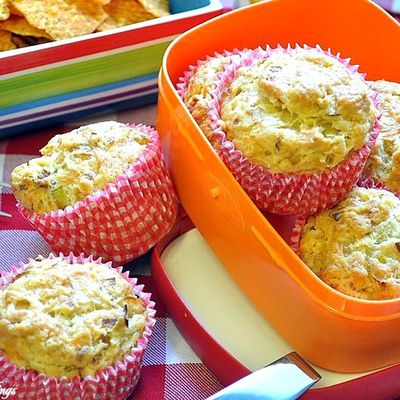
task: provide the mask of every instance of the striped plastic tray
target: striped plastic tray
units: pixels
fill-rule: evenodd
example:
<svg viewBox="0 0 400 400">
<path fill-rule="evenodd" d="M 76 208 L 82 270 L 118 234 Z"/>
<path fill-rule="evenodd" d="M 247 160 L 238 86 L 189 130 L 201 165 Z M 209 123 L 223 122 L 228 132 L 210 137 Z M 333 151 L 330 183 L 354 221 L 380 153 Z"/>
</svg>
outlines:
<svg viewBox="0 0 400 400">
<path fill-rule="evenodd" d="M 124 27 L 106 32 L 87 35 L 76 38 L 19 49 L 0 53 L 0 138 L 55 123 L 64 122 L 69 119 L 106 112 L 116 109 L 130 108 L 155 102 L 157 95 L 157 75 L 165 49 L 174 38 L 186 30 L 202 22 L 223 12 L 223 6 L 219 0 L 170 0 L 172 15 Z"/>
</svg>

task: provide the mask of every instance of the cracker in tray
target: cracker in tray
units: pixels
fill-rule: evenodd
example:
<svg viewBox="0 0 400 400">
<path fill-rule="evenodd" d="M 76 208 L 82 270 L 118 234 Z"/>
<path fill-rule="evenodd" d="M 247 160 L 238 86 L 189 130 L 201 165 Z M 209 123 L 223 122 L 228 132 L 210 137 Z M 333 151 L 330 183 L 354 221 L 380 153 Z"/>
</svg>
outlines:
<svg viewBox="0 0 400 400">
<path fill-rule="evenodd" d="M 97 29 L 99 31 L 103 31 L 151 19 L 155 18 L 151 13 L 144 9 L 138 1 L 134 0 L 112 0 L 109 4 L 104 7 L 109 16 Z"/>
<path fill-rule="evenodd" d="M 2 32 L 0 50 L 7 50 L 46 42 L 52 40 L 60 40 L 111 29 L 164 16 L 169 15 L 169 5 L 168 0 L 68 0 L 0 0 L 0 29 L 8 32 Z"/>
<path fill-rule="evenodd" d="M 12 4 L 18 11 L 22 13 L 30 24 L 45 31 L 55 40 L 64 39 L 91 33 L 108 17 L 102 5 L 98 3 L 68 0 L 12 0 Z"/>
<path fill-rule="evenodd" d="M 32 25 L 23 17 L 18 16 L 14 15 L 11 15 L 10 18 L 4 21 L 0 21 L 0 29 L 11 32 L 12 33 L 18 35 L 26 36 L 30 36 L 36 38 L 45 38 L 52 39 L 44 30 L 39 29 Z"/>
<path fill-rule="evenodd" d="M 138 1 L 143 7 L 146 10 L 150 13 L 155 17 L 160 17 L 164 16 L 169 15 L 169 7 L 168 0 L 138 0 Z"/>
<path fill-rule="evenodd" d="M 10 10 L 8 6 L 8 0 L 0 0 L 0 20 L 5 20 L 9 18 L 10 14 Z"/>
<path fill-rule="evenodd" d="M 0 51 L 11 50 L 16 48 L 16 46 L 13 42 L 11 33 L 5 30 L 0 29 Z"/>
</svg>

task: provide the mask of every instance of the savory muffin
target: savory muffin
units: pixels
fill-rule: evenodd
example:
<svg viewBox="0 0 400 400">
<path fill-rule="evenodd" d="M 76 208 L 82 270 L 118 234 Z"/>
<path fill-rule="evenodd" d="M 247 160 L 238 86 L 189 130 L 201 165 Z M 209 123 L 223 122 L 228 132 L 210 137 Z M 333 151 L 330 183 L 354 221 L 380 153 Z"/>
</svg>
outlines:
<svg viewBox="0 0 400 400">
<path fill-rule="evenodd" d="M 39 213 L 45 213 L 72 205 L 83 199 L 97 190 L 102 189 L 119 175 L 142 154 L 149 140 L 148 136 L 142 130 L 118 122 L 108 121 L 84 126 L 67 133 L 53 137 L 46 146 L 40 150 L 42 157 L 31 160 L 24 164 L 17 167 L 11 174 L 11 183 L 16 198 L 29 210 Z"/>
<path fill-rule="evenodd" d="M 382 127 L 374 148 L 368 160 L 364 171 L 364 175 L 374 178 L 376 181 L 384 183 L 387 187 L 395 191 L 400 189 L 400 83 L 384 81 L 380 81 L 370 82 L 372 88 L 380 94 L 380 106 L 382 113 L 380 123 Z"/>
<path fill-rule="evenodd" d="M 210 92 L 217 77 L 217 74 L 223 70 L 223 67 L 231 62 L 231 56 L 216 55 L 218 56 L 211 58 L 197 67 L 194 73 L 191 77 L 185 90 L 183 96 L 183 100 L 197 123 L 207 137 L 210 138 L 212 132 L 210 119 L 207 114 L 209 110 L 208 101 L 211 99 Z"/>
<path fill-rule="evenodd" d="M 348 198 L 344 200 L 335 207 L 308 218 L 302 232 L 299 246 L 301 258 L 321 279 L 334 288 L 348 295 L 364 299 L 374 300 L 395 298 L 400 296 L 400 199 L 390 192 L 382 189 L 357 188 L 353 189 Z"/>
<path fill-rule="evenodd" d="M 48 376 L 63 377 L 95 375 L 97 371 L 115 363 L 129 353 L 142 336 L 146 326 L 147 312 L 142 300 L 136 296 L 130 283 L 120 276 L 117 271 L 103 264 L 88 262 L 71 264 L 61 258 L 39 259 L 29 262 L 26 270 L 16 277 L 14 281 L 0 291 L 0 348 L 6 355 L 10 361 L 20 367 L 35 370 Z"/>
<path fill-rule="evenodd" d="M 255 62 L 250 66 L 240 68 L 228 86 L 222 99 L 221 110 L 222 127 L 227 137 L 244 156 L 272 172 L 297 173 L 307 173 L 320 172 L 334 167 L 347 158 L 351 151 L 361 148 L 367 141 L 378 113 L 371 97 L 371 92 L 364 80 L 335 58 L 317 50 L 299 48 L 288 52 L 275 50 L 270 56 Z"/>
</svg>

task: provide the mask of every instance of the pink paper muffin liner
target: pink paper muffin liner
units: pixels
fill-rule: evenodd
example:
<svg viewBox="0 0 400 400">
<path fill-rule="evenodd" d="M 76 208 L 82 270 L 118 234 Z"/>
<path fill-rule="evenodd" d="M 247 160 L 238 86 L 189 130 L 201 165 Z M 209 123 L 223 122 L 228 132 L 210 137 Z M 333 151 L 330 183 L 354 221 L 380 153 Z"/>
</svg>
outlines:
<svg viewBox="0 0 400 400">
<path fill-rule="evenodd" d="M 183 76 L 179 78 L 176 88 L 178 94 L 184 102 L 185 93 L 189 86 L 190 81 L 193 76 L 196 72 L 199 67 L 214 59 L 221 57 L 228 57 L 231 63 L 233 62 L 242 55 L 253 50 L 245 49 L 240 50 L 238 49 L 234 49 L 231 51 L 226 50 L 221 53 L 216 52 L 211 56 L 208 55 L 205 59 L 200 60 L 199 59 L 195 65 L 189 65 L 188 70 L 184 72 Z M 208 140 L 213 144 L 213 138 L 208 136 Z M 210 130 L 211 128 L 211 121 L 210 123 Z"/>
<path fill-rule="evenodd" d="M 302 216 L 298 216 L 295 220 L 292 231 L 290 235 L 289 242 L 290 247 L 294 250 L 296 254 L 300 256 L 300 244 L 302 232 L 307 221 L 308 217 Z M 390 189 L 386 187 L 383 183 L 374 181 L 372 178 L 360 178 L 355 186 L 370 189 L 381 189 L 386 190 L 393 193 L 400 198 L 400 190 L 396 192 L 391 191 Z"/>
<path fill-rule="evenodd" d="M 101 259 L 95 259 L 81 255 L 77 257 L 72 254 L 65 256 L 61 252 L 60 257 L 70 263 L 79 263 L 92 262 L 104 265 L 117 271 L 132 287 L 134 292 L 143 302 L 148 313 L 145 331 L 129 354 L 122 359 L 102 370 L 98 371 L 96 375 L 83 378 L 78 377 L 58 379 L 54 377 L 48 377 L 33 370 L 18 367 L 10 362 L 5 355 L 0 353 L 0 383 L 2 388 L 15 389 L 15 394 L 8 398 L 31 400 L 71 400 L 75 399 L 94 400 L 108 399 L 113 400 L 125 400 L 136 387 L 140 375 L 143 355 L 146 348 L 155 323 L 155 317 L 154 302 L 150 300 L 151 294 L 143 292 L 143 285 L 137 285 L 137 278 L 129 278 L 129 272 L 122 273 L 122 267 L 112 267 L 110 262 L 104 264 Z M 12 283 L 17 276 L 25 271 L 27 264 L 21 262 L 18 267 L 13 267 L 11 271 L 0 278 L 0 289 Z M 50 254 L 48 258 L 53 259 L 60 256 Z"/>
<path fill-rule="evenodd" d="M 400 189 L 395 190 L 395 189 L 388 187 L 384 182 L 377 179 L 373 177 L 366 175 L 363 174 L 357 183 L 358 186 L 369 185 L 370 185 L 370 187 L 382 188 L 391 192 L 395 194 L 396 196 L 400 197 Z"/>
<path fill-rule="evenodd" d="M 375 120 L 373 129 L 368 136 L 366 143 L 360 149 L 351 151 L 346 159 L 333 168 L 319 173 L 308 174 L 304 173 L 273 173 L 266 168 L 256 164 L 242 154 L 227 137 L 222 128 L 220 109 L 222 95 L 235 76 L 239 68 L 250 66 L 257 60 L 269 58 L 274 52 L 290 53 L 301 46 L 296 45 L 295 49 L 289 47 L 272 49 L 268 47 L 264 50 L 260 48 L 253 51 L 243 52 L 228 65 L 217 76 L 212 94 L 212 99 L 209 103 L 210 108 L 209 117 L 212 122 L 213 132 L 211 142 L 226 165 L 259 209 L 282 215 L 302 215 L 306 216 L 323 210 L 332 207 L 345 197 L 360 177 L 367 159 L 374 145 L 380 129 L 379 118 Z M 364 79 L 365 75 L 357 72 L 358 66 L 352 66 L 349 59 L 341 59 L 338 55 L 334 55 L 329 51 L 324 51 L 318 45 L 315 49 L 339 61 L 353 73 Z M 377 105 L 377 95 L 375 92 L 372 96 L 375 105 Z M 184 78 L 188 79 L 191 73 L 187 73 Z M 308 45 L 303 49 L 312 49 Z"/>
<path fill-rule="evenodd" d="M 145 253 L 168 233 L 175 222 L 177 214 L 178 201 L 166 166 L 161 151 L 158 133 L 152 128 L 142 125 L 131 125 L 148 134 L 150 138 L 149 142 L 144 151 L 133 164 L 104 189 L 100 190 L 71 206 L 47 213 L 37 214 L 29 210 L 20 203 L 17 204 L 19 210 L 32 224 L 50 245 L 54 252 L 72 252 L 76 254 L 85 253 L 94 255 L 113 262 L 124 263 Z"/>
<path fill-rule="evenodd" d="M 232 59 L 237 58 L 232 56 L 238 56 L 251 50 L 245 49 L 240 50 L 238 49 L 234 49 L 231 51 L 226 50 L 221 53 L 216 52 L 211 56 L 207 55 L 205 59 L 197 61 L 196 65 L 189 65 L 188 70 L 184 72 L 184 76 L 180 77 L 176 87 L 178 95 L 183 99 L 184 99 L 185 92 L 189 85 L 190 80 L 195 73 L 198 68 L 213 59 L 220 57 L 228 57 Z"/>
</svg>

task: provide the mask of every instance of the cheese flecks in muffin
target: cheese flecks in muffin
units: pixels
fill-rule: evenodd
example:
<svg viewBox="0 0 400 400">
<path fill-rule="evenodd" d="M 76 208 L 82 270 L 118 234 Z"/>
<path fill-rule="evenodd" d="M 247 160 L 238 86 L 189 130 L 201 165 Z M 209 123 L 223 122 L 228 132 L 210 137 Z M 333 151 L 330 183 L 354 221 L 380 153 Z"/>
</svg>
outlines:
<svg viewBox="0 0 400 400">
<path fill-rule="evenodd" d="M 321 279 L 334 288 L 348 295 L 355 297 L 374 300 L 400 297 L 400 200 L 393 194 L 385 190 L 375 189 L 355 188 L 346 199 L 333 208 L 317 215 L 309 217 L 301 235 L 300 246 L 300 253 L 303 260 Z"/>
<path fill-rule="evenodd" d="M 211 126 L 211 122 L 207 114 L 209 110 L 208 103 L 210 101 L 211 97 L 210 93 L 217 78 L 217 74 L 223 70 L 223 67 L 231 62 L 231 57 L 219 55 L 198 66 L 194 74 L 190 79 L 184 94 L 184 101 L 190 112 L 197 123 L 207 137 L 211 137 L 212 131 Z"/>
<path fill-rule="evenodd" d="M 338 60 L 317 50 L 296 49 L 289 53 L 275 52 L 268 58 L 254 62 L 252 66 L 240 68 L 224 94 L 221 107 L 221 119 L 228 138 L 244 155 L 256 164 L 264 166 L 272 172 L 299 173 L 319 172 L 334 167 L 346 158 L 351 151 L 361 148 L 367 140 L 377 116 L 377 111 L 372 99 L 370 89 L 360 76 L 352 72 Z"/>
<path fill-rule="evenodd" d="M 129 353 L 143 334 L 146 323 L 146 310 L 141 300 L 134 295 L 132 286 L 115 271 L 108 267 L 91 262 L 72 265 L 60 258 L 29 262 L 27 270 L 16 277 L 15 281 L 0 291 L 0 349 L 6 354 L 10 361 L 20 367 L 32 369 L 49 376 L 62 377 L 94 375 L 97 371 L 115 363 Z"/>
<path fill-rule="evenodd" d="M 380 107 L 382 114 L 380 121 L 381 129 L 374 148 L 371 153 L 364 170 L 364 174 L 372 177 L 376 180 L 383 183 L 389 188 L 393 190 L 400 189 L 400 83 L 381 81 L 375 82 L 370 82 L 372 88 L 380 94 Z"/>
<path fill-rule="evenodd" d="M 84 126 L 67 133 L 53 137 L 47 145 L 40 150 L 42 157 L 33 159 L 24 164 L 17 167 L 11 174 L 11 183 L 16 198 L 28 209 L 37 213 L 43 213 L 64 208 L 69 205 L 73 205 L 87 196 L 111 183 L 142 154 L 149 140 L 148 136 L 137 128 L 128 126 L 122 123 L 107 121 Z"/>
</svg>

